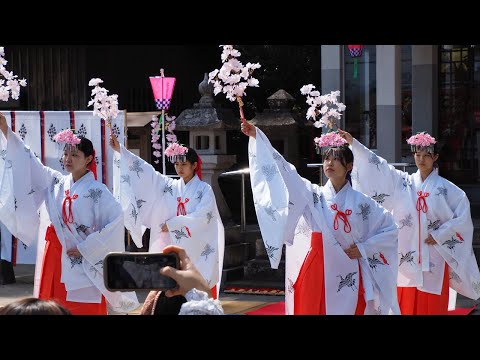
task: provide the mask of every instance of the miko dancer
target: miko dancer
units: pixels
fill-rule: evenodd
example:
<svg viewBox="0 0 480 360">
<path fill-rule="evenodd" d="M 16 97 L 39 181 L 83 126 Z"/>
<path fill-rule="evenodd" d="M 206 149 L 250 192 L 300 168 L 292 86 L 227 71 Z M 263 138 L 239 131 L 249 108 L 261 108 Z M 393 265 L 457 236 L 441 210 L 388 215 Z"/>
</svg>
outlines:
<svg viewBox="0 0 480 360">
<path fill-rule="evenodd" d="M 355 139 L 347 132 L 338 130 L 351 146 L 356 162 L 352 178 L 354 188 L 370 196 L 392 213 L 399 228 L 398 251 L 398 299 L 402 314 L 413 315 L 432 315 L 447 314 L 449 301 L 449 287 L 469 298 L 478 299 L 480 295 L 480 274 L 472 247 L 473 227 L 470 211 L 470 204 L 465 192 L 451 182 L 438 175 L 436 163 L 439 157 L 436 139 L 425 132 L 411 136 L 407 141 L 414 156 L 417 171 L 413 174 L 397 170 L 384 159 L 374 153 Z"/>
<path fill-rule="evenodd" d="M 46 240 L 45 246 L 38 246 L 34 291 L 35 296 L 42 299 L 53 299 L 66 308 L 74 315 L 107 315 L 107 304 L 114 312 L 128 312 L 137 308 L 139 304 L 135 292 L 111 292 L 105 289 L 103 279 L 103 259 L 108 252 L 125 251 L 123 214 L 119 204 L 104 184 L 96 180 L 95 151 L 91 141 L 83 137 L 79 138 L 69 129 L 62 131 L 53 138 L 63 149 L 62 159 L 65 169 L 69 174 L 65 175 L 42 164 L 32 151 L 8 125 L 4 115 L 0 113 L 1 143 L 4 155 L 0 164 L 0 190 L 1 196 L 0 219 L 12 234 L 28 245 L 38 240 Z"/>
<path fill-rule="evenodd" d="M 398 230 L 391 214 L 365 195 L 352 189 L 348 178 L 353 165 L 353 156 L 345 141 L 336 132 L 331 132 L 316 139 L 323 156 L 323 170 L 329 180 L 323 188 L 299 176 L 293 165 L 287 162 L 279 152 L 273 148 L 265 134 L 259 129 L 242 119 L 241 131 L 250 138 L 248 147 L 251 182 L 256 212 L 266 250 L 273 268 L 278 268 L 284 243 L 286 246 L 286 314 L 328 315 L 333 314 L 351 315 L 376 314 L 399 314 L 396 290 L 397 258 L 397 240 Z"/>
<path fill-rule="evenodd" d="M 125 217 L 125 226 L 130 232 L 137 246 L 142 247 L 142 236 L 146 228 L 150 228 L 149 252 L 161 252 L 166 245 L 177 245 L 185 248 L 190 258 L 207 282 L 214 298 L 217 298 L 220 284 L 224 250 L 224 228 L 217 207 L 213 190 L 210 185 L 201 180 L 201 160 L 195 150 L 176 143 L 170 144 L 165 151 L 165 155 L 174 164 L 176 172 L 180 178 L 174 179 L 157 172 L 152 166 L 119 144 L 115 136 L 111 134 L 110 145 L 120 156 L 120 200 Z M 142 313 L 177 313 L 185 300 L 183 296 L 167 298 L 163 292 L 151 292 L 145 302 Z"/>
</svg>

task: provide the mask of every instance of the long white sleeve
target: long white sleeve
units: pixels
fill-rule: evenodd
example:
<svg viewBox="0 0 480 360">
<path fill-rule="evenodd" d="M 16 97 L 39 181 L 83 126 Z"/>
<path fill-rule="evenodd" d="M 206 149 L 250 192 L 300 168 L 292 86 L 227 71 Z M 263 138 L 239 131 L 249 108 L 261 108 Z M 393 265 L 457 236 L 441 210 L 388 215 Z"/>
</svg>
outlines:
<svg viewBox="0 0 480 360">
<path fill-rule="evenodd" d="M 271 264 L 272 268 L 277 268 L 281 259 L 283 244 L 292 242 L 296 226 L 306 207 L 313 200 L 313 196 L 306 186 L 307 181 L 298 174 L 294 166 L 288 163 L 272 146 L 263 132 L 256 128 L 256 139 L 250 138 L 249 145 L 249 160 L 252 191 L 257 217 L 264 242 Z"/>
<path fill-rule="evenodd" d="M 392 211 L 395 203 L 394 199 L 397 191 L 403 188 L 399 185 L 404 181 L 408 181 L 408 173 L 397 170 L 393 166 L 388 164 L 386 160 L 376 154 L 354 139 L 351 147 L 354 157 L 354 165 L 352 173 L 352 187 L 357 190 L 371 197 L 388 210 Z"/>
<path fill-rule="evenodd" d="M 165 192 L 164 190 L 166 186 L 170 186 L 173 180 L 156 171 L 153 166 L 129 151 L 125 147 L 121 145 L 120 158 L 120 185 L 119 194 L 115 194 L 121 204 L 125 220 L 125 227 L 129 230 L 136 245 L 142 247 L 142 236 L 146 228 L 151 226 L 151 216 L 154 212 L 156 217 L 161 216 L 162 206 L 161 201 Z"/>
<path fill-rule="evenodd" d="M 28 246 L 36 241 L 36 231 L 39 225 L 39 207 L 46 197 L 46 193 L 63 174 L 45 166 L 41 162 L 16 134 L 9 127 L 7 136 L 8 142 L 1 133 L 2 154 L 0 162 L 0 220 L 12 234 Z"/>
</svg>

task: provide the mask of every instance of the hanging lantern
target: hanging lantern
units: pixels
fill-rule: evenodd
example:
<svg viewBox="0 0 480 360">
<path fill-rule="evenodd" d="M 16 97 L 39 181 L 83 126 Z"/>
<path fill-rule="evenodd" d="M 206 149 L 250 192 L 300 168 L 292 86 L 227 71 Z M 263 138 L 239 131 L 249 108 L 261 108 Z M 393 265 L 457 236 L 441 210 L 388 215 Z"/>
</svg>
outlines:
<svg viewBox="0 0 480 360">
<path fill-rule="evenodd" d="M 170 106 L 176 80 L 176 78 L 163 76 L 163 68 L 161 71 L 162 76 L 158 76 L 150 77 L 151 86 L 153 91 L 154 99 L 158 110 L 168 110 Z"/>
<path fill-rule="evenodd" d="M 160 71 L 161 76 L 154 76 L 149 78 L 153 92 L 155 103 L 158 110 L 161 110 L 161 115 L 159 119 L 159 123 L 161 127 L 162 155 L 162 164 L 163 174 L 166 175 L 165 152 L 166 147 L 165 144 L 165 115 L 170 106 L 175 84 L 177 78 L 171 77 L 164 77 L 164 71 L 163 67 Z"/>
<path fill-rule="evenodd" d="M 358 67 L 357 62 L 357 58 L 362 56 L 362 52 L 364 47 L 364 45 L 348 45 L 348 48 L 351 56 L 354 60 L 354 79 L 356 79 L 358 70 L 357 69 Z"/>
</svg>

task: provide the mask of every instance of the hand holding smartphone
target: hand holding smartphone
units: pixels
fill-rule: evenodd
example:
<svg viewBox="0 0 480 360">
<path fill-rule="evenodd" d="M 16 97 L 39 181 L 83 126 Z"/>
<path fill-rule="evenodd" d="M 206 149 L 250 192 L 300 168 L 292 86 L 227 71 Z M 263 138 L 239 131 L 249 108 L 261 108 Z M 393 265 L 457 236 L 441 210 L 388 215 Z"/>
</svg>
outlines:
<svg viewBox="0 0 480 360">
<path fill-rule="evenodd" d="M 166 290 L 177 288 L 177 282 L 173 279 L 167 276 L 160 274 L 160 269 L 167 266 L 177 269 L 180 267 L 178 255 L 174 252 L 166 253 L 130 252 L 118 252 L 116 253 L 110 253 L 105 257 L 103 262 L 104 278 L 105 287 L 111 291 L 153 290 L 167 291 Z"/>
<path fill-rule="evenodd" d="M 176 253 L 180 260 L 180 269 L 167 268 L 162 270 L 162 273 L 173 278 L 177 281 L 178 287 L 174 289 L 169 290 L 165 293 L 167 297 L 179 295 L 185 296 L 188 291 L 194 288 L 198 290 L 203 291 L 210 295 L 211 293 L 209 284 L 198 270 L 183 248 L 172 245 L 168 245 L 163 250 L 164 253 Z M 215 294 L 216 297 L 219 294 Z"/>
</svg>

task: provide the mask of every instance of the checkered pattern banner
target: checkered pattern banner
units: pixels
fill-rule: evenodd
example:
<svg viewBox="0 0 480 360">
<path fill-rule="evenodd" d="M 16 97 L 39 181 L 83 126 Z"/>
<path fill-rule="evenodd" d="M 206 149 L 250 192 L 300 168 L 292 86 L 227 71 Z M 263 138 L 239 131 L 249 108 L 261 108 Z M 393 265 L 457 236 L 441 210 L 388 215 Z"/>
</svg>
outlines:
<svg viewBox="0 0 480 360">
<path fill-rule="evenodd" d="M 171 100 L 169 99 L 155 99 L 155 102 L 158 110 L 167 110 L 169 109 Z"/>
<path fill-rule="evenodd" d="M 352 58 L 361 57 L 362 55 L 363 47 L 365 46 L 361 45 L 348 45 L 348 47 L 350 54 Z"/>
<path fill-rule="evenodd" d="M 360 57 L 362 54 L 362 49 L 351 49 L 350 52 L 351 56 L 354 57 Z"/>
</svg>

